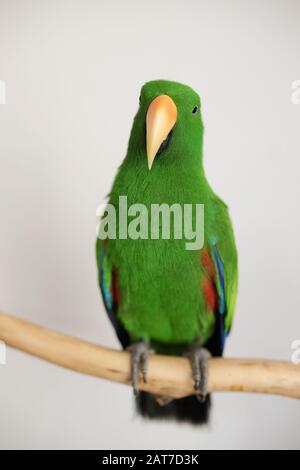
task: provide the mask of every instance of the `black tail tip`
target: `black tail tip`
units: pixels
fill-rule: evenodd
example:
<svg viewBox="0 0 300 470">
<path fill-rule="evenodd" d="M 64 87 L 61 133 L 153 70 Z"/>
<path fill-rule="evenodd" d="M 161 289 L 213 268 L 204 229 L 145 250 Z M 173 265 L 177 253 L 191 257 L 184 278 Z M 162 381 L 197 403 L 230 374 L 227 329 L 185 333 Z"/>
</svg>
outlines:
<svg viewBox="0 0 300 470">
<path fill-rule="evenodd" d="M 136 398 L 136 408 L 138 413 L 144 417 L 151 419 L 174 420 L 180 422 L 185 422 L 196 425 L 206 424 L 209 422 L 209 418 L 211 406 L 211 399 L 209 394 L 202 404 L 195 396 L 191 396 L 174 400 L 164 406 L 159 405 L 156 401 L 154 396 L 146 392 L 140 392 Z"/>
</svg>

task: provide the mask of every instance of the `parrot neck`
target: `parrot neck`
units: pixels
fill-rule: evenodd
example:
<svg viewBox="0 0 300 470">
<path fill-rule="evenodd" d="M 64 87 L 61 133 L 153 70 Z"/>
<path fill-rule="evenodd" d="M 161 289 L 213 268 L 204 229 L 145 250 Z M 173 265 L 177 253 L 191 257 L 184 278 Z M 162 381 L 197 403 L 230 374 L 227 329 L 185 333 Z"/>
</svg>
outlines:
<svg viewBox="0 0 300 470">
<path fill-rule="evenodd" d="M 172 204 L 177 202 L 182 204 L 189 203 L 204 203 L 213 193 L 209 185 L 200 159 L 187 163 L 182 159 L 169 161 L 168 164 L 160 158 L 155 161 L 150 171 L 144 159 L 144 155 L 140 155 L 140 159 L 126 158 L 120 168 L 113 187 L 113 199 L 121 196 L 128 196 L 130 203 L 167 203 Z"/>
</svg>

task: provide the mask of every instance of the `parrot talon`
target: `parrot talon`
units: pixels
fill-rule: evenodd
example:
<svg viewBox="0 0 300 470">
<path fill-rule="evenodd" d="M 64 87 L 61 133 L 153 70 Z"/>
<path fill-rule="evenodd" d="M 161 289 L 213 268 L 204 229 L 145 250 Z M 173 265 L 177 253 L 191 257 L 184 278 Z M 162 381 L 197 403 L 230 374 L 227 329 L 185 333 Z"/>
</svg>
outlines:
<svg viewBox="0 0 300 470">
<path fill-rule="evenodd" d="M 206 349 L 201 347 L 197 344 L 193 343 L 188 351 L 183 355 L 189 359 L 191 365 L 194 382 L 194 389 L 196 392 L 196 396 L 200 403 L 204 402 L 208 393 L 207 386 L 208 388 L 208 360 L 211 356 L 210 352 Z"/>
<path fill-rule="evenodd" d="M 206 399 L 207 393 L 205 395 L 201 393 L 197 393 L 196 395 L 196 399 L 200 402 L 198 403 L 202 403 L 203 404 L 204 403 Z"/>
<path fill-rule="evenodd" d="M 153 352 L 150 348 L 150 346 L 147 342 L 142 341 L 134 343 L 126 349 L 131 352 L 131 378 L 133 389 L 134 395 L 137 396 L 139 392 L 139 376 L 141 373 L 143 382 L 146 383 L 147 381 L 147 371 L 148 359 L 149 355 Z"/>
<path fill-rule="evenodd" d="M 199 390 L 200 384 L 200 380 L 197 380 L 194 378 L 195 379 L 194 388 L 195 391 Z"/>
<path fill-rule="evenodd" d="M 155 398 L 156 403 L 157 403 L 162 407 L 166 406 L 167 405 L 173 401 L 173 399 L 172 398 L 167 396 L 168 395 L 156 395 Z"/>
</svg>

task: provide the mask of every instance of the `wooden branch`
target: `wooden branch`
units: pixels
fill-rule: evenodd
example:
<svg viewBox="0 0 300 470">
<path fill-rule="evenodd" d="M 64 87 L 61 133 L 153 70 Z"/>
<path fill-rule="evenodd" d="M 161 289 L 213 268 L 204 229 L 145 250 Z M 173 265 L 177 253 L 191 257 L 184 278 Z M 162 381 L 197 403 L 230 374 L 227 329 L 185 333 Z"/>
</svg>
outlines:
<svg viewBox="0 0 300 470">
<path fill-rule="evenodd" d="M 10 346 L 52 363 L 74 371 L 121 383 L 130 384 L 130 360 L 129 353 L 106 348 L 58 333 L 8 315 L 0 313 L 0 339 Z M 208 387 L 210 392 L 244 392 L 265 393 L 290 397 L 300 398 L 300 366 L 287 362 L 260 360 L 232 359 L 211 359 L 209 363 L 209 382 Z M 149 359 L 148 380 L 147 384 L 140 382 L 140 389 L 157 394 L 167 395 L 174 398 L 178 398 L 190 395 L 194 393 L 190 367 L 186 358 L 154 355 Z"/>
</svg>

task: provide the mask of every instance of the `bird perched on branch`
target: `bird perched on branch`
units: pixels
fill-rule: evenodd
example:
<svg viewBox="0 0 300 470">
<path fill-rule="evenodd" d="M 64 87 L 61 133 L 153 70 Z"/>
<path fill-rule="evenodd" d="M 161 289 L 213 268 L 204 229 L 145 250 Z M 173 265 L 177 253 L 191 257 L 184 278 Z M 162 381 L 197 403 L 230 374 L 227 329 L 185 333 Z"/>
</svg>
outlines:
<svg viewBox="0 0 300 470">
<path fill-rule="evenodd" d="M 136 397 L 137 410 L 145 417 L 173 418 L 194 423 L 206 423 L 209 417 L 210 399 L 207 390 L 208 357 L 222 355 L 226 338 L 231 328 L 237 292 L 237 254 L 232 227 L 227 207 L 211 188 L 206 179 L 202 164 L 203 130 L 199 95 L 189 87 L 175 82 L 159 80 L 146 83 L 141 90 L 139 107 L 133 123 L 126 156 L 115 178 L 108 202 L 116 211 L 116 229 L 108 231 L 108 236 L 97 240 L 97 260 L 99 272 L 99 281 L 105 306 L 122 346 L 131 352 L 131 378 Z M 147 359 L 152 352 L 174 355 L 184 355 L 189 359 L 195 386 L 195 396 L 172 400 L 167 396 L 154 396 L 138 390 L 139 379 L 147 380 Z M 191 223 L 197 240 L 201 240 L 201 245 L 187 246 L 191 239 L 185 228 L 180 231 L 176 225 L 178 217 Z M 152 212 L 153 204 L 159 210 L 159 229 L 153 238 L 153 224 L 144 218 Z M 127 213 L 129 218 L 120 217 L 119 200 L 126 195 L 127 206 L 135 208 Z M 202 204 L 204 209 L 203 227 L 198 226 L 197 209 Z M 189 222 L 184 211 L 188 205 L 192 207 Z M 169 222 L 165 225 L 166 207 L 169 208 Z M 129 229 L 133 222 L 135 230 L 133 237 Z M 161 235 L 166 226 L 169 237 Z M 204 236 L 197 238 L 201 229 Z M 109 215 L 107 209 L 102 220 Z"/>
</svg>

